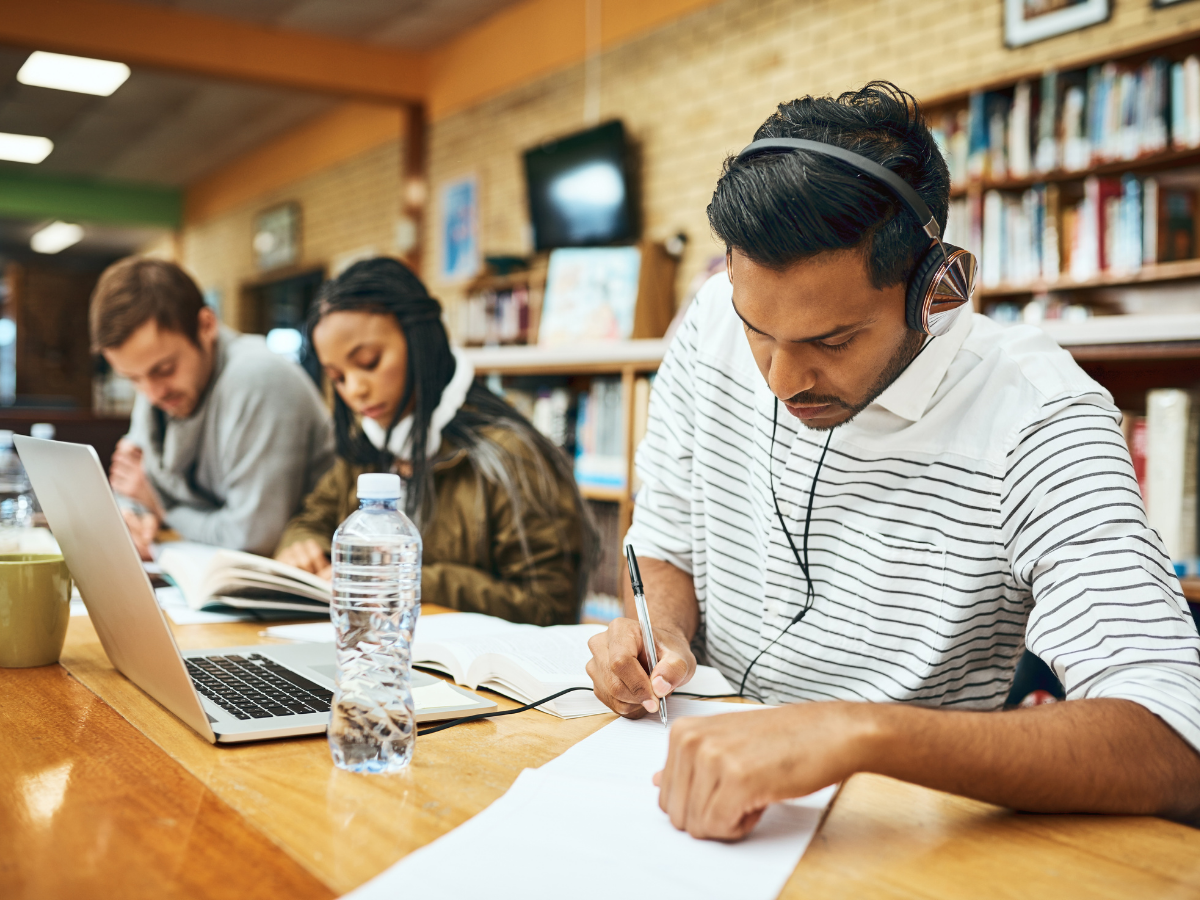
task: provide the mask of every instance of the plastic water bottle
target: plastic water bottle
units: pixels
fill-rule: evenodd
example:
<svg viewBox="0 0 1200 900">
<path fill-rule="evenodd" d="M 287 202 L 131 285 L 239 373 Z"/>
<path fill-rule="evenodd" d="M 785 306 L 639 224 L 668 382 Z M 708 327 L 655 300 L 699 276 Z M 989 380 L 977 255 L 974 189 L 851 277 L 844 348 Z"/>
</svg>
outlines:
<svg viewBox="0 0 1200 900">
<path fill-rule="evenodd" d="M 23 466 L 14 448 L 12 430 L 0 430 L 0 550 L 11 552 L 19 548 L 22 532 L 32 526 L 33 504 L 32 490 Z"/>
<path fill-rule="evenodd" d="M 411 690 L 411 642 L 420 607 L 422 540 L 413 522 L 401 511 L 402 487 L 398 474 L 365 474 L 358 477 L 357 492 L 361 507 L 336 530 L 332 544 L 333 588 L 331 615 L 336 635 L 337 677 L 328 738 L 334 763 L 340 768 L 364 773 L 392 773 L 404 769 L 411 760 L 415 739 L 414 705 Z"/>
</svg>

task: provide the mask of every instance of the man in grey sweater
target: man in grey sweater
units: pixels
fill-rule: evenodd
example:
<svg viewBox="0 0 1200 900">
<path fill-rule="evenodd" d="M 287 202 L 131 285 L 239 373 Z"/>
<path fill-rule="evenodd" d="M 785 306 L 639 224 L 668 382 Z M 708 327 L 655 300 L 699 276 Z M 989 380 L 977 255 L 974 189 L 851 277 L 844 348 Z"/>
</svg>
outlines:
<svg viewBox="0 0 1200 900">
<path fill-rule="evenodd" d="M 302 369 L 268 350 L 262 336 L 240 334 L 220 324 L 191 278 L 176 265 L 161 260 L 133 257 L 118 261 L 103 274 L 91 299 L 90 324 L 94 352 L 102 353 L 115 372 L 132 380 L 138 391 L 129 433 L 117 446 L 110 475 L 114 490 L 132 502 L 125 519 L 144 558 L 159 526 L 166 525 L 188 540 L 265 554 L 272 552 L 284 527 L 334 458 L 334 442 L 329 415 L 315 386 Z"/>
</svg>

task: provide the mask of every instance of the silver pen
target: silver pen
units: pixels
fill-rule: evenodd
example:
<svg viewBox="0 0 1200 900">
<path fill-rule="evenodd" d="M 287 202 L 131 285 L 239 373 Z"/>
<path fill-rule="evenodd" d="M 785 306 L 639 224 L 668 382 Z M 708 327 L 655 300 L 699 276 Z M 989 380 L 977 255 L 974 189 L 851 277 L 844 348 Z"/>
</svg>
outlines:
<svg viewBox="0 0 1200 900">
<path fill-rule="evenodd" d="M 636 555 L 632 545 L 626 544 L 626 553 L 631 584 L 633 589 L 636 609 L 651 674 L 657 665 L 656 647 L 652 630 Z M 658 698 L 658 709 L 660 718 L 664 727 L 668 726 L 665 698 Z"/>
</svg>

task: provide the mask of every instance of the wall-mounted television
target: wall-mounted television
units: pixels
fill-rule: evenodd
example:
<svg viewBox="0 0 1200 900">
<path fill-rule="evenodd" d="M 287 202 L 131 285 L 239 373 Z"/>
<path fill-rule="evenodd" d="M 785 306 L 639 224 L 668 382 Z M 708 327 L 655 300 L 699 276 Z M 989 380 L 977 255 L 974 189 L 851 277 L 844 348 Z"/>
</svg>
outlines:
<svg viewBox="0 0 1200 900">
<path fill-rule="evenodd" d="M 636 238 L 636 203 L 631 191 L 625 129 L 620 121 L 613 121 L 528 150 L 524 155 L 524 160 L 535 249 L 540 251 L 561 247 L 597 246 L 630 241 Z"/>
</svg>

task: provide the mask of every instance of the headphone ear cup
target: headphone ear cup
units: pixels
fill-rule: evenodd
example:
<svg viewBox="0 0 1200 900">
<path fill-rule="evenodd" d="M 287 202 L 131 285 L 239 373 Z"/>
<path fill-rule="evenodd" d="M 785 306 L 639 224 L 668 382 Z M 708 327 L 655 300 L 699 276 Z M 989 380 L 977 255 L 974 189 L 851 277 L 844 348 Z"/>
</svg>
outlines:
<svg viewBox="0 0 1200 900">
<path fill-rule="evenodd" d="M 909 327 L 924 334 L 939 335 L 948 331 L 963 309 L 969 305 L 974 290 L 977 265 L 975 257 L 967 251 L 950 244 L 934 242 L 917 263 L 907 285 L 905 317 Z"/>
</svg>

